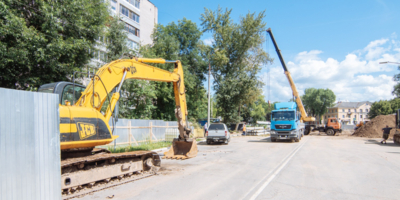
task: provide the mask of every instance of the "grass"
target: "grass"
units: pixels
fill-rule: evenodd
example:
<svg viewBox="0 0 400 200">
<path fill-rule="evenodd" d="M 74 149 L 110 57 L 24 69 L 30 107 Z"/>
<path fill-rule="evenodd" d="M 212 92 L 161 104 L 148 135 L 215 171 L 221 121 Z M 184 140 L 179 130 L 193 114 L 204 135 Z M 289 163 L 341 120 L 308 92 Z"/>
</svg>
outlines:
<svg viewBox="0 0 400 200">
<path fill-rule="evenodd" d="M 147 151 L 171 146 L 171 142 L 162 141 L 158 142 L 148 142 L 150 141 L 139 144 L 138 146 L 134 146 L 118 147 L 114 150 L 114 147 L 108 147 L 108 150 L 113 153 L 119 153 L 135 151 L 145 150 Z"/>
</svg>

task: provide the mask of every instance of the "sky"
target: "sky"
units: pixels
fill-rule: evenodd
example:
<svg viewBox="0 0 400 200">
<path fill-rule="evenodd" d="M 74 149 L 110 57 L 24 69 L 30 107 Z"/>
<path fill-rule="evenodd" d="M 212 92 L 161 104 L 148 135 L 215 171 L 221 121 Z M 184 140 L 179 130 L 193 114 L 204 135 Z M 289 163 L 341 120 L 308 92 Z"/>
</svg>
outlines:
<svg viewBox="0 0 400 200">
<path fill-rule="evenodd" d="M 160 24 L 166 25 L 171 22 L 176 22 L 184 17 L 195 22 L 200 26 L 200 17 L 205 8 L 215 10 L 219 7 L 232 9 L 231 18 L 237 23 L 241 17 L 250 12 L 258 12 L 266 11 L 266 16 L 264 20 L 271 28 L 289 70 L 301 96 L 306 88 L 329 88 L 335 93 L 337 101 L 375 101 L 395 98 L 391 93 L 396 82 L 393 81 L 393 76 L 399 72 L 397 64 L 378 64 L 383 61 L 400 62 L 400 0 L 301 0 L 287 0 L 283 1 L 269 0 L 219 0 L 190 1 L 186 0 L 151 0 L 158 8 L 158 20 Z M 271 41 L 269 39 L 263 46 L 274 60 L 272 64 L 265 65 L 260 74 L 260 78 L 265 84 L 263 91 L 266 100 L 275 101 L 288 101 L 293 95 Z M 203 41 L 209 44 L 213 42 L 211 33 L 205 33 L 202 37 Z M 270 74 L 270 95 L 268 95 L 267 85 L 268 81 L 267 77 L 268 70 Z"/>
</svg>

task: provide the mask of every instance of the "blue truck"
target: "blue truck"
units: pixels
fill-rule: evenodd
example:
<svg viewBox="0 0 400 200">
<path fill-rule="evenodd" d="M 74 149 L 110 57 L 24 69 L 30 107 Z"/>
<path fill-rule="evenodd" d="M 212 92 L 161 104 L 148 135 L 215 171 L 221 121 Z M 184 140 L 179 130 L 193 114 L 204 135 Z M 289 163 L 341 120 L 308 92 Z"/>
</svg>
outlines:
<svg viewBox="0 0 400 200">
<path fill-rule="evenodd" d="M 274 108 L 271 113 L 271 130 L 270 132 L 271 142 L 275 142 L 278 140 L 289 140 L 293 142 L 299 142 L 304 135 L 305 128 L 305 124 L 301 121 L 301 112 L 298 111 L 298 107 L 296 102 L 285 102 L 281 103 L 275 103 Z"/>
</svg>

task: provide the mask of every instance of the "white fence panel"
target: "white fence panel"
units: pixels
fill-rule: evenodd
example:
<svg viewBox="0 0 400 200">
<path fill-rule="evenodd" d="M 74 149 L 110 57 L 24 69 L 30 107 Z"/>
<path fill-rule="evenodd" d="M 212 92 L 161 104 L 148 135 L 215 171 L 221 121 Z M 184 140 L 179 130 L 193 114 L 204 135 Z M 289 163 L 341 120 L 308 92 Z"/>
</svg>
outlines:
<svg viewBox="0 0 400 200">
<path fill-rule="evenodd" d="M 54 200 L 61 199 L 61 181 L 60 158 L 60 151 L 58 95 L 42 93 L 13 90 L 0 88 L 0 200 Z"/>
</svg>

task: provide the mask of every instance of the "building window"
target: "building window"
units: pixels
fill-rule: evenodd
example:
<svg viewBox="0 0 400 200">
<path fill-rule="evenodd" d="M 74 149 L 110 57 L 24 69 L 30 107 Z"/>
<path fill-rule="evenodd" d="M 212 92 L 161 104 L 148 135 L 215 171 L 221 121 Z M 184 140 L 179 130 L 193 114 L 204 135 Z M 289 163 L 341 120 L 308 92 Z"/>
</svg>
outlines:
<svg viewBox="0 0 400 200">
<path fill-rule="evenodd" d="M 368 109 L 366 109 L 366 112 L 368 112 Z"/>
<path fill-rule="evenodd" d="M 120 10 L 121 10 L 120 12 L 127 17 L 133 20 L 138 23 L 139 23 L 140 19 L 139 15 L 138 15 L 127 8 L 121 5 L 120 6 Z"/>
<path fill-rule="evenodd" d="M 354 111 L 355 112 L 357 112 L 355 108 Z"/>
<path fill-rule="evenodd" d="M 91 49 L 90 52 L 91 52 L 93 57 L 91 58 L 94 60 L 98 61 L 107 62 L 107 59 L 108 57 L 106 52 L 95 49 Z"/>
<path fill-rule="evenodd" d="M 349 108 L 348 111 L 349 112 L 351 112 Z"/>
<path fill-rule="evenodd" d="M 111 6 L 112 10 L 116 10 L 117 4 L 116 0 L 111 0 Z"/>
<path fill-rule="evenodd" d="M 129 9 L 128 9 L 125 7 L 121 5 L 120 6 L 120 12 L 124 15 L 128 17 L 129 17 Z"/>
<path fill-rule="evenodd" d="M 342 115 L 342 118 L 345 118 L 345 115 Z"/>
<path fill-rule="evenodd" d="M 106 52 L 100 51 L 100 60 L 104 62 L 107 62 L 107 59 L 108 57 Z"/>
<path fill-rule="evenodd" d="M 139 44 L 138 43 L 128 39 L 127 43 L 127 47 L 130 49 L 134 50 L 138 50 L 139 48 Z"/>
<path fill-rule="evenodd" d="M 140 30 L 126 23 L 125 26 L 125 30 L 130 33 L 138 37 L 140 37 Z"/>
<path fill-rule="evenodd" d="M 140 0 L 125 0 L 137 8 L 140 9 Z"/>
<path fill-rule="evenodd" d="M 364 118 L 363 117 L 363 115 L 360 115 L 360 119 Z"/>
<path fill-rule="evenodd" d="M 342 109 L 342 112 L 345 112 L 345 109 Z"/>
</svg>

